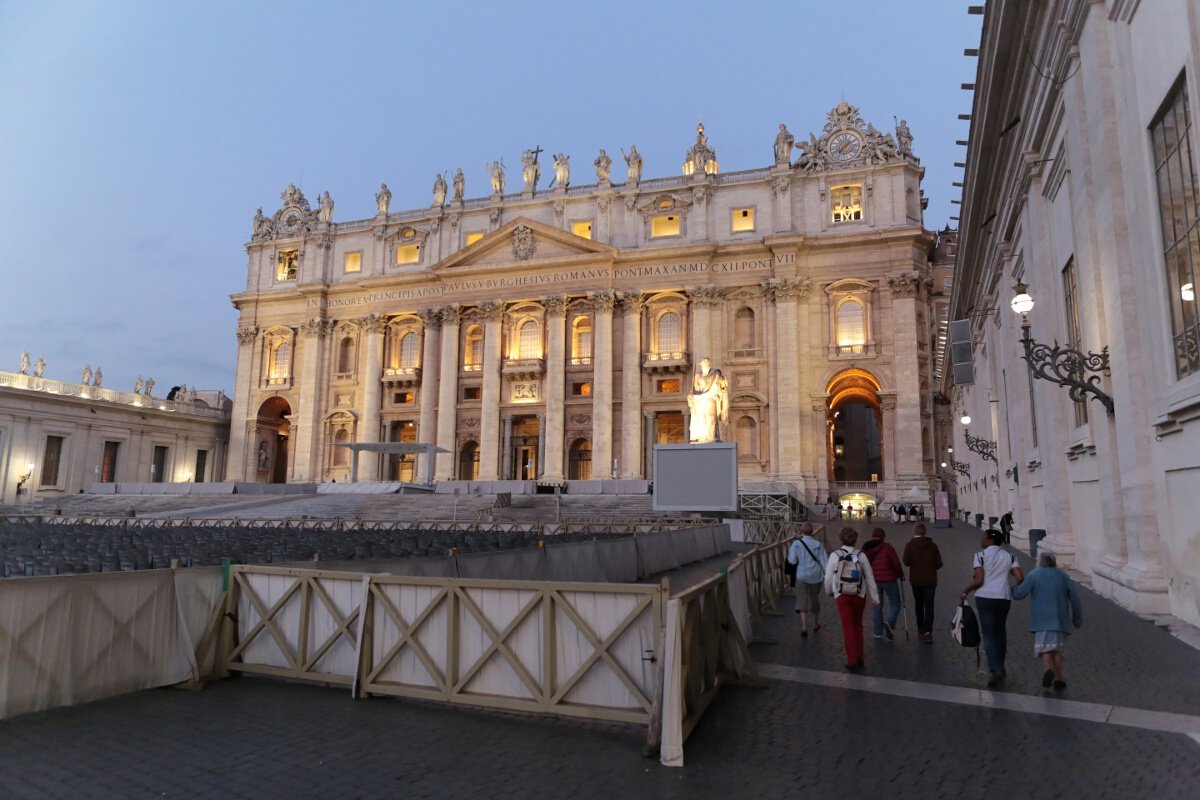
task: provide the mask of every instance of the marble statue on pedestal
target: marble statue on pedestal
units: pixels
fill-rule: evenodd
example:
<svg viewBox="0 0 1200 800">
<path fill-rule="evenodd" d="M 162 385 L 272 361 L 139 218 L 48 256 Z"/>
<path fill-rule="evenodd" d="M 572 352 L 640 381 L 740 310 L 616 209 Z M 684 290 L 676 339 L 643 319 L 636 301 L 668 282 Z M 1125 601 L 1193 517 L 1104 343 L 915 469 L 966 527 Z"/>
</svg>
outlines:
<svg viewBox="0 0 1200 800">
<path fill-rule="evenodd" d="M 85 364 L 81 374 L 81 385 L 90 385 L 92 377 L 92 372 L 90 364 Z"/>
<path fill-rule="evenodd" d="M 136 394 L 140 394 L 142 391 L 144 383 L 142 376 L 138 375 L 135 380 L 133 392 Z"/>
<path fill-rule="evenodd" d="M 20 366 L 19 373 L 23 375 L 27 374 L 30 366 L 30 357 L 27 351 L 22 351 L 20 357 Z"/>
<path fill-rule="evenodd" d="M 794 136 L 787 130 L 786 125 L 781 123 L 774 143 L 775 165 L 786 165 L 790 164 L 791 155 L 794 143 Z"/>
<path fill-rule="evenodd" d="M 43 355 L 40 355 L 34 367 L 34 377 L 39 378 L 43 377 L 46 365 Z"/>
<path fill-rule="evenodd" d="M 463 201 L 465 189 L 465 177 L 460 166 L 456 172 L 453 182 L 453 200 L 459 202 Z"/>
<path fill-rule="evenodd" d="M 441 173 L 436 175 L 433 187 L 434 206 L 439 208 L 445 205 L 448 188 L 447 184 Z"/>
<path fill-rule="evenodd" d="M 152 396 L 153 391 L 155 382 L 152 378 L 147 378 L 145 382 L 144 388 L 144 392 L 145 396 Z"/>
<path fill-rule="evenodd" d="M 93 386 L 98 388 L 102 386 L 103 375 L 101 367 L 98 365 L 94 373 L 93 382 Z"/>
<path fill-rule="evenodd" d="M 386 215 L 388 212 L 392 195 L 386 184 L 381 182 L 381 187 L 375 198 L 377 206 L 377 213 L 380 215 Z"/>
<path fill-rule="evenodd" d="M 905 120 L 901 119 L 896 128 L 896 137 L 899 153 L 906 156 L 912 155 L 913 138 L 910 130 Z"/>
<path fill-rule="evenodd" d="M 642 158 L 636 149 L 636 145 L 631 145 L 630 152 L 627 154 L 622 153 L 628 167 L 627 180 L 631 183 L 636 183 L 640 181 L 642 170 Z"/>
<path fill-rule="evenodd" d="M 599 155 L 594 162 L 597 178 L 600 183 L 609 183 L 611 180 L 611 169 L 612 159 L 607 154 L 605 150 L 601 149 Z"/>
<path fill-rule="evenodd" d="M 321 222 L 330 223 L 332 220 L 334 206 L 334 202 L 328 191 L 325 191 L 319 199 L 319 203 L 318 220 Z"/>
<path fill-rule="evenodd" d="M 505 181 L 505 174 L 503 165 L 498 161 L 494 161 L 489 168 L 491 186 L 493 195 L 501 195 L 504 193 Z"/>
<path fill-rule="evenodd" d="M 690 414 L 689 443 L 709 443 L 721 441 L 720 434 L 720 425 L 728 422 L 728 384 L 721 371 L 712 367 L 712 361 L 706 357 L 700 362 L 698 371 L 694 374 L 692 390 L 687 399 Z"/>
<path fill-rule="evenodd" d="M 565 190 L 569 186 L 570 180 L 570 171 L 569 156 L 564 153 L 554 155 L 555 181 L 558 187 Z"/>
<path fill-rule="evenodd" d="M 538 181 L 540 177 L 540 167 L 537 161 L 537 155 L 532 151 L 526 150 L 522 153 L 521 158 L 523 165 L 522 173 L 523 183 L 523 191 L 529 193 L 534 192 Z"/>
</svg>

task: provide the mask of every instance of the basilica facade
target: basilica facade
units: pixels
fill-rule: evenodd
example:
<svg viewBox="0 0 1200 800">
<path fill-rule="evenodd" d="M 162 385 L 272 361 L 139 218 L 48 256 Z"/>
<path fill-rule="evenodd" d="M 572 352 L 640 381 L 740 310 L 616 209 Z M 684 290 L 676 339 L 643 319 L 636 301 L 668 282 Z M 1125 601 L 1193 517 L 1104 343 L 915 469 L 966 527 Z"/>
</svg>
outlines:
<svg viewBox="0 0 1200 800">
<path fill-rule="evenodd" d="M 450 183 L 438 175 L 431 206 L 394 213 L 386 184 L 376 196 L 376 216 L 336 223 L 327 192 L 313 209 L 300 190 L 289 185 L 275 214 L 256 214 L 245 291 L 236 294 L 238 354 L 228 479 L 248 481 L 339 482 L 351 479 L 351 443 L 410 442 L 438 446 L 432 472 L 413 455 L 364 453 L 354 478 L 369 481 L 522 481 L 526 487 L 607 479 L 652 480 L 652 446 L 689 440 L 688 397 L 702 359 L 721 372 L 729 393 L 717 436 L 736 443 L 741 484 L 786 484 L 816 502 L 860 489 L 882 502 L 935 479 L 931 397 L 934 328 L 929 259 L 933 237 L 922 225 L 921 171 L 906 124 L 883 134 L 844 101 L 828 114 L 821 132 L 799 142 L 780 124 L 771 165 L 724 174 L 703 126 L 672 177 L 644 179 L 641 156 L 632 147 L 614 179 L 611 157 L 602 150 L 587 170 L 587 182 L 573 182 L 569 155 L 554 155 L 552 185 L 543 189 L 538 153 L 525 153 L 519 191 L 507 190 L 503 166 L 492 164 L 489 196 L 468 198 L 461 169 Z"/>
</svg>

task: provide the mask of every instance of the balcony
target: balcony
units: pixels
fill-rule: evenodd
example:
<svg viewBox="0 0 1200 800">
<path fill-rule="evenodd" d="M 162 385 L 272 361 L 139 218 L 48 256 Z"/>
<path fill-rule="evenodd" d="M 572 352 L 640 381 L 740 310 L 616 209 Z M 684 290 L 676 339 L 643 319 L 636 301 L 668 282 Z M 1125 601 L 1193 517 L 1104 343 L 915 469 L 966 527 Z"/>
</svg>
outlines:
<svg viewBox="0 0 1200 800">
<path fill-rule="evenodd" d="M 543 358 L 526 358 L 524 359 L 505 359 L 502 366 L 502 374 L 518 380 L 533 380 L 545 375 L 545 363 Z"/>
<path fill-rule="evenodd" d="M 687 371 L 690 366 L 690 353 L 682 351 L 674 351 L 670 352 L 648 352 L 644 354 L 643 369 L 652 373 L 678 373 Z"/>
<path fill-rule="evenodd" d="M 401 367 L 399 368 L 385 368 L 382 372 L 381 380 L 384 384 L 397 387 L 410 387 L 420 385 L 421 368 L 417 367 Z"/>
</svg>

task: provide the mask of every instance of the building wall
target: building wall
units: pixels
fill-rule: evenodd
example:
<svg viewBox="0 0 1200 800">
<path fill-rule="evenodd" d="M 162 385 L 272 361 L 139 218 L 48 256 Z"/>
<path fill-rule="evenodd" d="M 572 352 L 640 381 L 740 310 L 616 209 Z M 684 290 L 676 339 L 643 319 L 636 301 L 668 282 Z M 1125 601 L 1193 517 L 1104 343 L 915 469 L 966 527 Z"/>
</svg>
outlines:
<svg viewBox="0 0 1200 800">
<path fill-rule="evenodd" d="M 592 478 L 648 478 L 648 447 L 687 414 L 686 396 L 699 361 L 708 356 L 729 380 L 730 418 L 721 438 L 741 441 L 740 478 L 744 483 L 785 481 L 816 498 L 829 492 L 832 414 L 839 403 L 856 397 L 881 409 L 884 474 L 880 494 L 930 484 L 933 460 L 929 421 L 932 367 L 929 252 L 934 238 L 921 226 L 920 162 L 906 153 L 840 163 L 828 156 L 826 142 L 849 127 L 865 142 L 879 135 L 844 104 L 834 111 L 803 167 L 784 163 L 745 172 L 594 184 L 479 198 L 340 224 L 320 218 L 294 186 L 282 193 L 283 206 L 248 244 L 248 290 L 232 298 L 241 315 L 229 476 L 238 480 L 271 480 L 277 458 L 286 460 L 287 481 L 344 480 L 350 467 L 336 458 L 336 441 L 378 442 L 400 423 L 412 423 L 417 440 L 443 446 L 433 478 L 457 478 L 464 445 L 478 443 L 480 479 L 514 478 L 513 450 L 536 420 L 537 479 L 559 481 L 571 472 L 572 452 L 587 444 Z M 866 342 L 838 348 L 836 306 L 850 297 L 866 302 Z M 396 369 L 392 351 L 402 330 L 419 336 L 419 367 Z M 681 318 L 681 343 L 673 348 L 657 341 L 659 316 L 669 310 Z M 857 188 L 862 218 L 835 222 L 833 210 L 849 184 Z M 590 360 L 579 360 L 573 350 L 575 322 L 590 319 L 593 345 Z M 538 327 L 534 359 L 521 359 L 519 329 L 528 320 Z M 467 335 L 475 325 L 483 332 L 482 363 L 466 365 Z M 653 237 L 656 216 L 679 216 L 679 235 Z M 364 457 L 359 479 L 387 478 L 387 465 Z M 735 231 L 733 211 L 753 209 L 753 230 Z M 345 273 L 345 253 L 362 252 L 362 272 Z M 416 263 L 396 264 L 398 249 L 420 246 Z M 296 251 L 295 277 L 280 269 L 281 254 Z M 271 361 L 281 341 L 290 347 L 286 369 Z M 753 336 L 739 329 L 738 313 L 753 312 Z M 571 233 L 578 220 L 592 221 L 591 239 Z M 475 231 L 485 236 L 467 247 L 466 235 Z"/>
<path fill-rule="evenodd" d="M 1200 624 L 1200 529 L 1191 508 L 1200 485 L 1200 375 L 1177 371 L 1170 314 L 1173 287 L 1165 264 L 1161 212 L 1149 131 L 1175 86 L 1185 86 L 1193 119 L 1200 99 L 1196 55 L 1200 41 L 1200 8 L 1183 0 L 1156 2 L 1061 0 L 1042 4 L 990 3 L 987 7 L 969 144 L 953 317 L 973 320 L 976 384 L 944 389 L 954 402 L 954 419 L 965 410 L 973 419 L 969 432 L 996 442 L 997 464 L 966 451 L 961 424 L 951 443 L 987 481 L 959 485 L 959 505 L 993 516 L 1013 509 L 1021 535 L 1030 527 L 1047 530 L 1047 542 L 1066 563 L 1091 573 L 1098 590 L 1140 611 L 1173 614 Z M 1100 387 L 1114 399 L 1114 414 L 1090 399 L 1083 418 L 1063 387 L 1031 378 L 1021 352 L 1021 319 L 1008 308 L 1016 281 L 1025 282 L 1036 304 L 1028 316 L 1032 339 L 1051 345 L 1070 338 L 1068 299 L 1063 269 L 1074 265 L 1081 350 L 1110 353 L 1111 375 L 1100 375 Z M 1200 130 L 1193 121 L 1189 138 L 1193 162 L 1200 148 Z"/>
</svg>

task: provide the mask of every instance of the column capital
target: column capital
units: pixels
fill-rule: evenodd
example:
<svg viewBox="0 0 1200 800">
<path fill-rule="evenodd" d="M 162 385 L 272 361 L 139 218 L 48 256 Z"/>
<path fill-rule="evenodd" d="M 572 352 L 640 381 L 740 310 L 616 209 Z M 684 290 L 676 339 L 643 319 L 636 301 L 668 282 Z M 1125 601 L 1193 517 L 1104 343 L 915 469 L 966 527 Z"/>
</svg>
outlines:
<svg viewBox="0 0 1200 800">
<path fill-rule="evenodd" d="M 383 317 L 375 313 L 370 313 L 354 320 L 353 322 L 358 325 L 364 333 L 373 334 L 382 332 L 385 323 Z"/>
<path fill-rule="evenodd" d="M 686 291 L 692 303 L 698 306 L 716 306 L 724 299 L 724 291 L 721 287 L 710 285 L 701 285 L 699 286 L 689 287 Z"/>
<path fill-rule="evenodd" d="M 647 297 L 641 291 L 624 293 L 621 298 L 622 309 L 626 315 L 641 314 L 647 305 Z"/>
<path fill-rule="evenodd" d="M 808 298 L 812 290 L 813 282 L 811 278 L 789 278 L 769 279 L 761 284 L 763 295 L 769 300 L 777 302 L 781 300 L 797 300 L 802 301 Z"/>
<path fill-rule="evenodd" d="M 463 310 L 460 304 L 450 304 L 440 309 L 440 316 L 442 324 L 447 325 L 459 325 L 463 315 Z"/>
<path fill-rule="evenodd" d="M 589 299 L 591 300 L 594 310 L 598 312 L 607 312 L 611 313 L 618 299 L 618 294 L 614 291 L 608 289 L 589 293 Z"/>
<path fill-rule="evenodd" d="M 442 323 L 442 318 L 443 310 L 435 308 L 421 310 L 418 314 L 427 330 L 440 330 Z"/>
<path fill-rule="evenodd" d="M 910 272 L 887 275 L 887 282 L 895 297 L 920 297 L 928 282 L 915 272 Z"/>
<path fill-rule="evenodd" d="M 542 300 L 542 304 L 546 310 L 547 314 L 551 316 L 565 316 L 569 301 L 569 297 L 565 295 L 556 295 L 547 297 Z"/>
<path fill-rule="evenodd" d="M 244 345 L 253 343 L 258 335 L 260 329 L 256 326 L 248 326 L 237 329 L 236 333 L 236 337 L 239 344 Z"/>
<path fill-rule="evenodd" d="M 334 325 L 333 321 L 316 317 L 303 321 L 300 325 L 300 330 L 303 335 L 310 338 L 315 337 L 323 337 L 332 331 Z"/>
<path fill-rule="evenodd" d="M 481 312 L 486 320 L 490 322 L 499 321 L 503 316 L 505 305 L 502 301 L 491 300 L 483 303 L 479 306 Z"/>
</svg>

